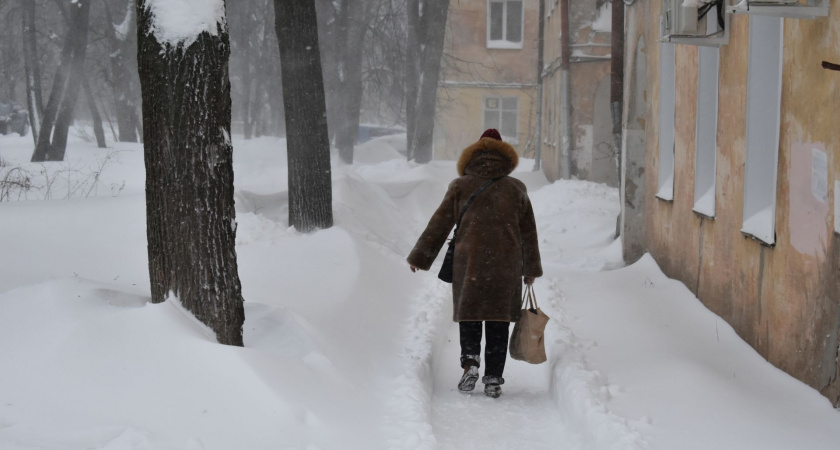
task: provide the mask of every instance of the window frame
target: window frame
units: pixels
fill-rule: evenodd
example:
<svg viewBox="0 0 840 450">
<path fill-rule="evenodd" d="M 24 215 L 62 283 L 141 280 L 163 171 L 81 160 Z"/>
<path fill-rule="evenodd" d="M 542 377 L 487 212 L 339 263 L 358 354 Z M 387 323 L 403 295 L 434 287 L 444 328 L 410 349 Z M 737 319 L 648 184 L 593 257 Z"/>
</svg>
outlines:
<svg viewBox="0 0 840 450">
<path fill-rule="evenodd" d="M 699 47 L 698 52 L 698 74 L 695 149 L 695 186 L 693 211 L 706 217 L 715 218 L 716 204 L 717 130 L 718 126 L 720 51 L 717 47 Z"/>
<path fill-rule="evenodd" d="M 752 15 L 749 18 L 749 61 L 747 81 L 747 97 L 744 170 L 744 193 L 742 227 L 742 233 L 769 246 L 775 246 L 775 218 L 777 203 L 778 171 L 780 144 L 781 114 L 781 105 L 784 57 L 784 18 Z M 779 35 L 775 36 L 757 35 L 764 30 L 770 30 Z M 773 133 L 767 133 L 763 123 L 771 121 Z M 770 69 L 777 69 L 778 73 L 768 73 L 768 61 L 774 63 Z M 769 186 L 767 184 L 767 173 L 768 169 L 771 173 Z M 765 46 L 778 44 L 778 49 Z"/>
<path fill-rule="evenodd" d="M 498 111 L 499 117 L 499 124 L 498 129 L 504 141 L 514 145 L 518 144 L 518 140 L 520 129 L 520 98 L 517 96 L 493 95 L 484 95 L 482 101 L 482 125 L 485 130 L 493 127 L 489 127 L 486 121 L 486 116 L 488 111 Z M 515 111 L 516 117 L 515 121 L 516 131 L 516 136 L 510 136 L 502 134 L 503 126 L 502 127 L 503 112 L 509 112 L 511 111 Z M 503 106 L 503 99 L 516 99 L 516 110 L 506 109 Z M 487 109 L 487 99 L 498 99 L 498 109 Z"/>
<path fill-rule="evenodd" d="M 522 49 L 524 42 L 524 36 L 525 0 L 487 0 L 486 5 L 486 47 L 490 49 Z M 507 39 L 507 16 L 508 14 L 507 3 L 513 1 L 520 1 L 520 38 L 518 43 Z M 503 38 L 498 40 L 491 39 L 491 28 L 492 24 L 491 15 L 491 3 L 502 3 L 502 32 Z"/>
</svg>

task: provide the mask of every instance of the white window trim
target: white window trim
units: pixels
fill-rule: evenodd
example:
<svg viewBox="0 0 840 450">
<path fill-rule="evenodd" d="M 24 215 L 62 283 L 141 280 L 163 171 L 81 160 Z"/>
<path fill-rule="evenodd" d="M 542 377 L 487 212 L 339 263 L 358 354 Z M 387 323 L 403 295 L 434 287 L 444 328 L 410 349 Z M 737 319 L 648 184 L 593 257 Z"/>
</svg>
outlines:
<svg viewBox="0 0 840 450">
<path fill-rule="evenodd" d="M 508 98 L 516 99 L 516 119 L 515 123 L 516 127 L 516 136 L 510 136 L 502 135 L 502 139 L 506 142 L 514 145 L 518 145 L 518 137 L 520 130 L 520 98 L 516 96 L 489 95 L 483 97 L 482 104 L 482 121 L 483 129 L 489 128 L 485 122 L 487 107 L 487 100 L 493 98 L 498 99 L 499 109 L 494 111 L 499 111 L 499 125 L 498 130 L 501 134 L 503 128 L 502 123 L 502 111 L 511 111 L 502 108 L 502 100 Z"/>
<path fill-rule="evenodd" d="M 768 193 L 773 197 L 771 203 L 757 211 L 748 211 L 755 208 L 750 206 L 749 202 L 754 196 L 754 186 L 751 190 L 749 163 L 750 156 L 755 154 L 758 150 L 750 151 L 752 145 L 756 144 L 750 142 L 751 131 L 750 126 L 752 120 L 751 111 L 757 107 L 751 103 L 755 101 L 750 94 L 750 79 L 748 73 L 747 88 L 747 115 L 745 141 L 744 190 L 743 223 L 741 231 L 745 234 L 769 245 L 775 245 L 775 218 L 777 198 L 778 167 L 781 123 L 781 104 L 784 55 L 784 19 L 760 16 L 750 16 L 750 36 L 751 42 L 755 37 L 753 33 L 755 20 L 779 20 L 779 71 L 777 84 L 774 88 L 777 94 L 777 103 L 773 109 L 774 117 L 772 153 L 773 162 L 771 166 L 772 191 Z M 759 192 L 767 191 L 767 188 L 760 188 Z M 747 71 L 754 70 L 751 64 Z M 750 45 L 750 56 L 754 50 Z M 768 175 L 762 173 L 763 177 Z"/>
<path fill-rule="evenodd" d="M 710 218 L 714 218 L 716 207 L 715 201 L 716 189 L 716 167 L 718 114 L 719 76 L 720 59 L 719 50 L 713 47 L 700 47 L 698 53 L 698 93 L 696 120 L 695 156 L 695 187 L 693 211 Z M 714 93 L 702 91 L 704 76 L 713 77 L 713 87 L 706 86 Z M 706 156 L 710 150 L 712 154 L 712 161 L 711 168 L 705 166 L 701 160 L 701 156 Z M 708 106 L 708 102 L 713 102 L 713 113 L 706 117 L 701 110 L 702 105 Z M 700 181 L 707 181 L 707 177 L 711 177 L 711 184 L 706 188 Z M 712 61 L 708 59 L 712 51 L 714 55 Z M 704 129 L 704 125 L 708 125 L 708 129 Z M 707 133 L 704 140 L 703 132 Z M 703 57 L 704 53 L 707 58 Z"/>
<path fill-rule="evenodd" d="M 676 83 L 675 44 L 659 43 L 659 50 L 660 77 L 659 84 L 659 158 L 658 189 L 656 197 L 668 201 L 673 201 L 674 197 L 675 141 L 675 107 Z M 662 65 L 667 56 L 671 58 L 668 73 Z M 670 102 L 663 103 L 663 98 L 670 93 Z"/>
<path fill-rule="evenodd" d="M 508 0 L 487 0 L 486 7 L 486 44 L 487 48 L 496 49 L 523 49 L 525 31 L 524 27 L 525 9 L 525 0 L 521 0 L 521 26 L 520 24 L 521 36 L 519 42 L 512 42 L 505 39 L 497 40 L 491 40 L 491 22 L 490 3 L 501 3 L 506 4 Z M 503 35 L 506 39 L 507 30 L 507 10 L 506 6 L 503 6 L 503 16 L 502 27 Z"/>
</svg>

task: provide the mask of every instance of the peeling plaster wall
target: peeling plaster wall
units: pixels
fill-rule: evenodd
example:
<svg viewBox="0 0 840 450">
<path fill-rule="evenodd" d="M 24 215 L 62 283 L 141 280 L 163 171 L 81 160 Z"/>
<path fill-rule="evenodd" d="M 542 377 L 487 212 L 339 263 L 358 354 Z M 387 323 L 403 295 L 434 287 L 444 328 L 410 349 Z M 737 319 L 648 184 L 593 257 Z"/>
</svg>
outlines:
<svg viewBox="0 0 840 450">
<path fill-rule="evenodd" d="M 840 177 L 840 73 L 820 68 L 823 60 L 840 63 L 840 0 L 831 0 L 831 18 L 784 20 L 784 35 L 780 139 L 776 201 L 776 244 L 772 249 L 744 236 L 740 231 L 743 218 L 746 110 L 746 84 L 748 67 L 749 19 L 746 15 L 732 16 L 729 45 L 720 49 L 719 97 L 716 182 L 716 216 L 712 221 L 693 213 L 695 119 L 697 78 L 697 47 L 678 45 L 676 49 L 677 83 L 675 125 L 675 191 L 672 203 L 656 199 L 657 182 L 655 174 L 645 179 L 644 245 L 668 275 L 684 282 L 708 307 L 729 322 L 744 339 L 773 364 L 820 391 L 836 405 L 840 405 L 840 386 L 838 360 L 838 330 L 840 326 L 840 236 L 834 232 L 834 184 Z M 658 26 L 661 2 L 638 2 L 628 9 L 628 47 L 640 37 L 650 43 L 645 60 L 648 100 L 645 135 L 647 173 L 656 174 L 658 161 Z M 819 155 L 814 149 L 825 154 L 825 168 L 820 170 Z M 815 187 L 814 182 L 825 182 L 827 188 Z"/>
<path fill-rule="evenodd" d="M 592 22 L 598 17 L 598 0 L 570 0 L 570 19 L 572 54 L 579 62 L 572 62 L 570 69 L 572 135 L 570 141 L 571 175 L 578 178 L 618 186 L 617 169 L 608 170 L 604 167 L 610 162 L 600 159 L 604 154 L 614 154 L 609 98 L 610 59 L 594 60 L 588 57 L 604 58 L 610 55 L 610 33 L 592 30 Z M 563 126 L 560 122 L 561 100 L 562 100 L 560 63 L 561 51 L 561 10 L 557 0 L 545 0 L 546 6 L 544 65 L 547 70 L 544 80 L 542 137 L 543 169 L 549 179 L 553 181 L 560 178 L 562 171 L 562 144 Z M 607 83 L 606 96 L 597 96 L 601 83 Z M 599 138 L 604 127 L 608 133 L 608 139 Z M 595 148 L 596 141 L 605 143 L 599 149 Z"/>
</svg>

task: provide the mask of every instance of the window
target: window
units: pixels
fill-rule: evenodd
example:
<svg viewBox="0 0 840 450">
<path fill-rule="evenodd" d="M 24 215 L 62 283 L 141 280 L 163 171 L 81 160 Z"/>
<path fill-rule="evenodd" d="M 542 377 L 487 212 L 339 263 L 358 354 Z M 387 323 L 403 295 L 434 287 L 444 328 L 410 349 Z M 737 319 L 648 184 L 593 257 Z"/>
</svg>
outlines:
<svg viewBox="0 0 840 450">
<path fill-rule="evenodd" d="M 674 144 L 675 88 L 675 45 L 671 44 L 661 43 L 660 48 L 659 123 L 659 168 L 657 197 L 664 200 L 674 200 Z"/>
<path fill-rule="evenodd" d="M 742 232 L 771 245 L 775 243 L 775 213 L 779 147 L 782 68 L 783 18 L 751 15 L 749 19 L 749 48 L 747 92 L 746 149 L 743 221 Z"/>
<path fill-rule="evenodd" d="M 487 48 L 505 48 L 522 49 L 523 14 L 523 0 L 488 0 L 487 29 Z"/>
<path fill-rule="evenodd" d="M 709 47 L 700 47 L 698 54 L 698 80 L 696 126 L 694 211 L 709 217 L 715 217 L 715 182 L 716 160 L 716 142 L 718 107 L 718 90 L 719 52 L 717 48 Z"/>
<path fill-rule="evenodd" d="M 513 144 L 518 144 L 519 101 L 517 97 L 485 97 L 484 102 L 484 129 L 493 128 L 498 129 L 500 133 L 505 141 Z"/>
</svg>

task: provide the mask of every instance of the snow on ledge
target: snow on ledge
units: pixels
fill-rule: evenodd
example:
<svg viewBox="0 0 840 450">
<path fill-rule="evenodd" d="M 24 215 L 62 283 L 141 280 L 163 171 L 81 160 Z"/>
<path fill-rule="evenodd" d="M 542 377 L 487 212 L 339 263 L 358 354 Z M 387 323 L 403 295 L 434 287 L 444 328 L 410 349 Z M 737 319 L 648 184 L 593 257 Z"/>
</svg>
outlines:
<svg viewBox="0 0 840 450">
<path fill-rule="evenodd" d="M 160 43 L 175 46 L 182 44 L 186 47 L 193 43 L 201 33 L 205 31 L 214 36 L 218 33 L 218 25 L 225 25 L 225 11 L 224 0 L 145 0 L 145 8 L 151 13 L 152 19 L 151 31 Z"/>
</svg>

